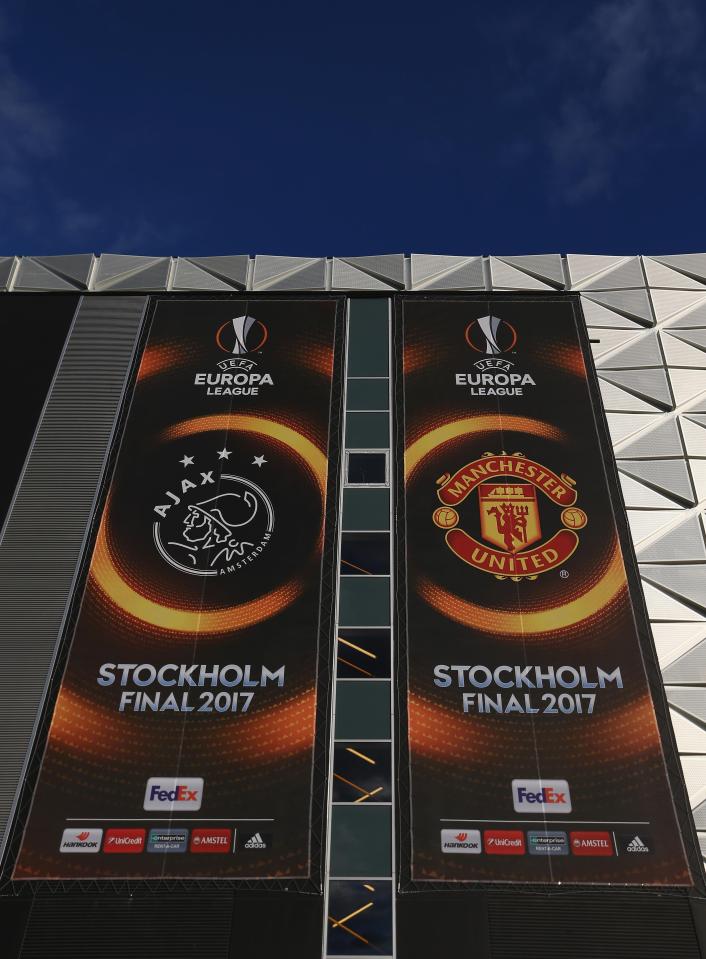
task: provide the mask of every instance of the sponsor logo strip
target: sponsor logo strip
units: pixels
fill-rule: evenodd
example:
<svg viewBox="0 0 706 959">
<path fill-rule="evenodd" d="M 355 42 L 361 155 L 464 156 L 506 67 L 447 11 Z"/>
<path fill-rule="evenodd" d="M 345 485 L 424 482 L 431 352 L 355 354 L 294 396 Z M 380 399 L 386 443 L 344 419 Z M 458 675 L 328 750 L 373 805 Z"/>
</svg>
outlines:
<svg viewBox="0 0 706 959">
<path fill-rule="evenodd" d="M 443 853 L 458 854 L 479 854 L 482 852 L 481 835 L 479 830 L 465 830 L 441 829 L 441 850 Z"/>
<path fill-rule="evenodd" d="M 97 829 L 77 827 L 63 830 L 60 846 L 60 853 L 99 853 L 103 834 L 103 829 Z"/>
<path fill-rule="evenodd" d="M 554 814 L 561 813 L 571 813 L 572 807 L 569 786 L 567 780 L 527 780 L 513 779 L 512 784 L 514 811 L 519 812 L 548 813 Z"/>
<path fill-rule="evenodd" d="M 525 837 L 523 831 L 509 830 L 485 830 L 484 835 L 484 849 L 487 855 L 522 855 L 526 852 L 525 841 Z"/>
<path fill-rule="evenodd" d="M 145 847 L 145 840 L 146 830 L 141 828 L 110 828 L 106 832 L 103 848 L 104 853 L 112 854 L 117 853 L 130 854 L 141 853 Z"/>
<path fill-rule="evenodd" d="M 189 831 L 186 829 L 167 829 L 151 828 L 149 834 L 147 848 L 147 853 L 186 853 L 188 850 L 188 843 Z"/>
<path fill-rule="evenodd" d="M 530 855 L 550 856 L 557 855 L 569 855 L 568 837 L 566 832 L 558 831 L 528 831 L 527 836 L 528 851 Z"/>
<path fill-rule="evenodd" d="M 203 796 L 204 780 L 200 778 L 153 777 L 147 780 L 143 808 L 148 811 L 168 811 L 172 812 L 191 811 L 200 810 Z"/>
<path fill-rule="evenodd" d="M 614 854 L 612 838 L 609 832 L 599 831 L 577 831 L 570 833 L 570 844 L 572 854 L 576 856 L 613 856 Z"/>
<path fill-rule="evenodd" d="M 229 828 L 207 829 L 209 828 L 199 828 L 192 831 L 189 849 L 190 853 L 228 853 L 231 849 L 231 842 L 233 838 L 233 831 Z"/>
</svg>

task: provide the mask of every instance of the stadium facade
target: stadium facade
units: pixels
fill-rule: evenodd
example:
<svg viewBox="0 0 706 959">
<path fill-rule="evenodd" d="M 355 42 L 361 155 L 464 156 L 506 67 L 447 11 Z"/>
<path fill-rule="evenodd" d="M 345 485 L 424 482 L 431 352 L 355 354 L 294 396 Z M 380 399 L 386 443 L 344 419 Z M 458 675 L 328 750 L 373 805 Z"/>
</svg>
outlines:
<svg viewBox="0 0 706 959">
<path fill-rule="evenodd" d="M 153 257 L 90 254 L 0 258 L 8 448 L 1 494 L 5 517 L 0 550 L 0 759 L 1 911 L 9 956 L 330 957 L 515 956 L 706 957 L 703 861 L 706 829 L 706 254 L 470 256 L 411 254 L 331 258 L 267 256 Z"/>
</svg>

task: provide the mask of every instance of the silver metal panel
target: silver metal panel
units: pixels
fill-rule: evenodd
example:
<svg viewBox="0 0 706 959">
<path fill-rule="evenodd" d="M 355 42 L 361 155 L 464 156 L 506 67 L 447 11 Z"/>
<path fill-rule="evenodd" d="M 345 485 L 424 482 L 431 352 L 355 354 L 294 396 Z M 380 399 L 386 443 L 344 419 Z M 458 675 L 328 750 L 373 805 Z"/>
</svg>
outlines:
<svg viewBox="0 0 706 959">
<path fill-rule="evenodd" d="M 618 348 L 599 360 L 596 365 L 602 369 L 615 370 L 642 367 L 661 367 L 664 362 L 660 348 L 657 335 L 654 331 L 650 331 L 631 339 L 629 343 Z"/>
<path fill-rule="evenodd" d="M 102 254 L 99 259 L 92 281 L 92 288 L 96 291 L 112 290 L 131 291 L 157 291 L 166 290 L 171 263 L 170 257 L 154 257 L 108 254 Z"/>
<path fill-rule="evenodd" d="M 697 514 L 687 515 L 686 520 L 652 537 L 649 543 L 638 547 L 637 554 L 640 562 L 661 564 L 676 562 L 706 562 L 706 550 L 700 518 Z"/>
<path fill-rule="evenodd" d="M 537 255 L 500 256 L 496 259 L 498 259 L 515 268 L 559 289 L 564 289 L 565 283 L 561 254 L 539 254 Z"/>
<path fill-rule="evenodd" d="M 80 561 L 145 309 L 146 297 L 83 297 L 73 322 L 0 540 L 0 729 L 0 852 L 4 847 L 7 829 L 24 770 Z"/>
<path fill-rule="evenodd" d="M 383 254 L 382 255 L 343 257 L 341 259 L 358 269 L 400 289 L 404 288 L 405 283 L 404 272 L 404 254 Z"/>
<path fill-rule="evenodd" d="M 654 459 L 668 457 L 684 457 L 685 452 L 676 418 L 659 416 L 656 425 L 640 432 L 624 443 L 618 446 L 615 453 L 617 459 Z"/>
<path fill-rule="evenodd" d="M 284 290 L 325 290 L 325 258 L 258 255 L 254 260 L 253 291 Z"/>
<path fill-rule="evenodd" d="M 567 261 L 573 289 L 592 290 L 616 290 L 644 287 L 645 282 L 639 256 L 619 256 L 584 254 L 567 254 Z"/>
<path fill-rule="evenodd" d="M 701 292 L 669 289 L 651 289 L 650 294 L 657 322 L 663 323 L 667 326 L 690 327 L 706 327 L 706 291 Z"/>
<path fill-rule="evenodd" d="M 334 258 L 332 266 L 332 273 L 331 286 L 332 290 L 349 290 L 354 291 L 371 290 L 394 292 L 397 288 L 357 268 L 346 261 L 339 258 Z"/>
<path fill-rule="evenodd" d="M 596 302 L 586 294 L 582 292 L 581 300 L 584 317 L 589 328 L 640 329 L 644 327 L 644 323 L 634 320 L 612 310 Z"/>
<path fill-rule="evenodd" d="M 410 258 L 412 290 L 481 290 L 485 288 L 482 257 L 478 256 L 471 257 L 427 254 L 412 254 Z"/>
<path fill-rule="evenodd" d="M 672 269 L 652 257 L 643 256 L 642 258 L 648 284 L 651 288 L 684 289 L 695 289 L 702 288 L 706 285 Z"/>
<path fill-rule="evenodd" d="M 0 290 L 5 290 L 7 289 L 14 270 L 17 258 L 9 256 L 10 257 L 0 257 Z"/>
<path fill-rule="evenodd" d="M 689 253 L 683 254 L 654 256 L 654 260 L 690 278 L 700 281 L 706 281 L 706 254 L 702 253 Z"/>
<path fill-rule="evenodd" d="M 689 470 L 686 461 L 681 459 L 661 459 L 657 460 L 619 460 L 617 464 L 620 472 L 632 477 L 670 498 L 674 498 L 679 505 L 692 505 L 695 501 L 694 491 Z"/>
<path fill-rule="evenodd" d="M 240 289 L 245 289 L 247 284 L 250 258 L 246 253 L 238 255 L 232 255 L 197 257 L 179 258 L 178 264 L 184 259 L 205 271 Z"/>
<path fill-rule="evenodd" d="M 187 258 L 179 258 L 176 263 L 172 279 L 171 289 L 175 291 L 201 290 L 210 291 L 233 291 L 236 287 L 202 268 Z"/>
<path fill-rule="evenodd" d="M 680 565 L 667 565 L 661 566 L 645 564 L 641 566 L 641 574 L 645 579 L 664 590 L 678 599 L 691 605 L 701 612 L 706 611 L 706 564 Z"/>
<path fill-rule="evenodd" d="M 633 394 L 639 398 L 664 409 L 674 408 L 667 374 L 663 368 L 642 369 L 600 370 L 601 379 L 609 382 Z"/>
<path fill-rule="evenodd" d="M 34 260 L 59 276 L 63 277 L 82 289 L 87 288 L 95 260 L 94 254 L 68 254 L 64 255 L 56 255 L 33 257 Z"/>
<path fill-rule="evenodd" d="M 78 288 L 76 284 L 56 274 L 31 257 L 23 257 L 20 261 L 12 288 L 17 292 L 56 291 L 76 291 Z"/>
<path fill-rule="evenodd" d="M 644 326 L 653 326 L 655 321 L 651 305 L 646 290 L 642 289 L 630 289 L 628 290 L 612 290 L 599 293 L 583 293 L 584 298 L 592 301 L 639 323 Z"/>
<path fill-rule="evenodd" d="M 492 289 L 541 290 L 545 291 L 555 289 L 555 286 L 515 267 L 499 257 L 490 256 L 490 269 Z"/>
</svg>

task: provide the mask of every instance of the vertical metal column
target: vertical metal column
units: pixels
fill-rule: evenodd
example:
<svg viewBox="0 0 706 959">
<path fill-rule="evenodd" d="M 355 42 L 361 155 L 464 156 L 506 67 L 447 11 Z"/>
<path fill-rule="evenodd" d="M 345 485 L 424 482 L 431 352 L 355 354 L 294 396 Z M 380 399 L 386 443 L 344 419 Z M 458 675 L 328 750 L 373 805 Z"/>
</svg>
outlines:
<svg viewBox="0 0 706 959">
<path fill-rule="evenodd" d="M 0 539 L 0 727 L 4 731 L 0 743 L 0 857 L 4 854 L 8 836 L 65 621 L 143 319 L 147 301 L 145 296 L 82 298 L 74 318 Z"/>
<path fill-rule="evenodd" d="M 393 610 L 391 440 L 391 299 L 355 299 L 349 301 L 344 412 L 345 445 L 341 510 L 336 628 L 337 634 L 331 751 L 329 775 L 329 819 L 325 905 L 324 957 L 371 955 L 393 957 L 395 953 L 394 892 L 395 859 L 392 785 L 394 781 L 393 694 L 391 674 Z M 388 572 L 374 573 L 345 560 L 345 534 L 372 535 L 388 555 Z M 354 457 L 361 455 L 375 457 L 384 471 L 370 482 L 355 476 Z M 377 785 L 364 788 L 353 774 L 342 775 L 340 762 L 352 755 L 360 762 L 361 772 L 371 771 Z M 353 396 L 367 389 L 385 398 L 386 409 L 371 408 L 375 401 L 358 404 Z M 352 519 L 345 497 L 359 490 L 365 492 Z M 336 795 L 339 785 L 349 792 L 345 798 Z"/>
</svg>

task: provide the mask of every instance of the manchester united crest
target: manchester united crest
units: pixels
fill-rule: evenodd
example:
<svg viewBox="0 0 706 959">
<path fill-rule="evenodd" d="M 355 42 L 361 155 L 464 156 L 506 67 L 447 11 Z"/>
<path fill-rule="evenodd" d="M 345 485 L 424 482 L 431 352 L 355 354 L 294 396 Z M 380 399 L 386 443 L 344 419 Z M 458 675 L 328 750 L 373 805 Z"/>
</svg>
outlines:
<svg viewBox="0 0 706 959">
<path fill-rule="evenodd" d="M 519 453 L 497 455 L 489 453 L 463 466 L 452 475 L 447 473 L 438 480 L 437 494 L 442 505 L 434 511 L 433 522 L 445 532 L 446 543 L 456 556 L 475 568 L 494 575 L 498 579 L 532 579 L 561 565 L 573 554 L 579 543 L 578 531 L 588 522 L 585 512 L 577 506 L 578 493 L 575 481 L 565 473 L 559 474 Z M 474 535 L 461 527 L 458 507 L 472 497 L 476 500 L 478 513 L 473 518 Z M 540 507 L 540 497 L 558 509 L 548 511 L 556 523 L 551 530 L 544 531 Z"/>
</svg>

